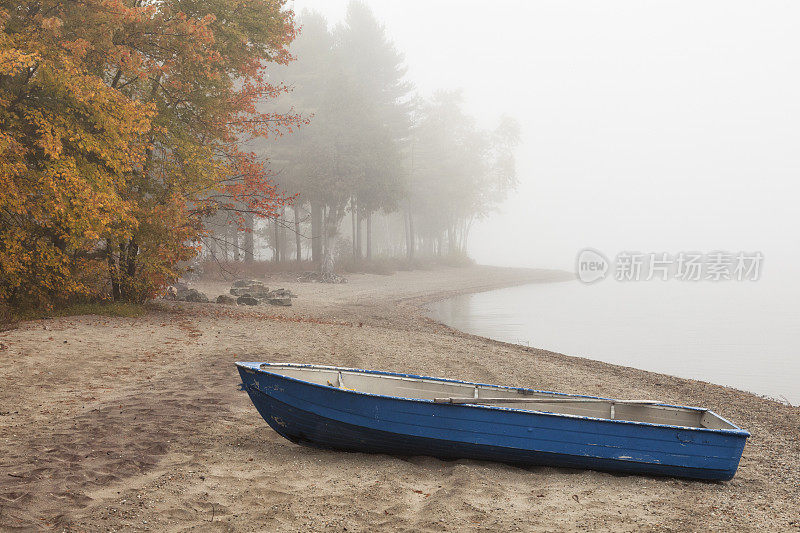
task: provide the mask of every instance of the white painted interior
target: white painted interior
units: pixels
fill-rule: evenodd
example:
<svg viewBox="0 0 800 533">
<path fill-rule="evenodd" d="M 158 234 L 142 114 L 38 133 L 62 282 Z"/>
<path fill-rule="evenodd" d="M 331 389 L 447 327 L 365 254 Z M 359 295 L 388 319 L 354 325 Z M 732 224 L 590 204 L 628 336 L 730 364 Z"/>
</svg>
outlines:
<svg viewBox="0 0 800 533">
<path fill-rule="evenodd" d="M 406 398 L 435 400 L 477 398 L 477 402 L 491 405 L 494 399 L 509 399 L 520 398 L 521 402 L 495 402 L 499 406 L 518 409 L 610 419 L 674 425 L 697 428 L 724 429 L 736 429 L 713 412 L 641 403 L 627 403 L 623 400 L 607 400 L 587 401 L 582 397 L 543 392 L 523 391 L 509 387 L 480 385 L 437 381 L 429 379 L 379 375 L 319 366 L 300 366 L 288 365 L 261 365 L 265 371 L 313 383 L 367 393 Z M 575 399 L 575 404 L 565 400 Z M 531 399 L 537 399 L 536 403 L 531 403 Z M 558 400 L 551 403 L 547 399 Z"/>
</svg>

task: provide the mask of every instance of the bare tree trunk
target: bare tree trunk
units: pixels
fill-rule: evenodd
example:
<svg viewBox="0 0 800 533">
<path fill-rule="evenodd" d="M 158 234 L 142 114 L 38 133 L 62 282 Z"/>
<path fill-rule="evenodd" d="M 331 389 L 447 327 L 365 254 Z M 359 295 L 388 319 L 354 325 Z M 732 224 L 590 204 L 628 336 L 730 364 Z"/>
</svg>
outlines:
<svg viewBox="0 0 800 533">
<path fill-rule="evenodd" d="M 300 220 L 299 207 L 296 202 L 293 206 L 294 221 L 295 239 L 296 260 L 299 264 L 302 260 L 302 247 L 300 231 Z"/>
<path fill-rule="evenodd" d="M 236 263 L 240 261 L 239 232 L 238 226 L 232 225 L 229 226 L 232 230 L 231 242 L 233 247 L 233 259 Z"/>
<path fill-rule="evenodd" d="M 246 228 L 245 228 L 243 248 L 244 248 L 244 261 L 250 263 L 254 262 L 254 254 L 255 220 L 252 213 L 248 213 L 245 217 L 245 222 Z"/>
<path fill-rule="evenodd" d="M 285 206 L 281 208 L 281 212 L 279 221 L 280 243 L 280 257 L 282 261 L 286 261 L 289 255 L 288 249 L 289 245 L 287 233 L 287 228 L 286 211 Z"/>
<path fill-rule="evenodd" d="M 413 217 L 411 213 L 409 213 L 409 244 L 410 242 L 409 251 L 409 259 L 414 259 L 415 253 L 415 243 L 416 239 L 415 232 Z"/>
<path fill-rule="evenodd" d="M 328 221 L 329 213 L 329 206 L 323 206 L 322 215 L 322 227 L 321 231 L 322 241 L 322 246 L 321 250 L 322 254 L 322 259 L 323 263 L 326 255 L 329 250 L 328 227 L 329 219 Z"/>
<path fill-rule="evenodd" d="M 136 241 L 135 235 L 129 242 L 127 247 L 126 264 L 126 275 L 129 280 L 133 280 L 137 274 L 136 269 L 136 258 L 138 254 L 139 250 L 138 244 Z"/>
<path fill-rule="evenodd" d="M 211 238 L 210 238 L 205 242 L 204 251 L 204 256 L 206 259 L 219 257 L 220 250 L 218 241 L 213 237 L 217 236 L 212 232 Z"/>
<path fill-rule="evenodd" d="M 467 252 L 467 247 L 469 234 L 474 220 L 475 219 L 471 218 L 465 221 L 465 225 L 463 234 L 462 247 L 462 254 L 466 256 Z"/>
<path fill-rule="evenodd" d="M 114 254 L 110 240 L 106 240 L 106 253 L 110 278 L 112 286 L 112 297 L 114 301 L 120 300 L 122 295 L 120 289 L 119 276 L 116 262 L 114 256 Z"/>
<path fill-rule="evenodd" d="M 366 256 L 368 260 L 372 260 L 372 214 L 368 212 L 366 220 Z"/>
<path fill-rule="evenodd" d="M 357 219 L 356 210 L 357 212 L 355 201 L 353 196 L 351 194 L 350 201 L 351 216 L 352 240 L 352 246 L 354 263 L 358 259 L 358 255 L 357 250 L 358 250 L 357 227 Z"/>
<path fill-rule="evenodd" d="M 319 267 L 321 273 L 328 274 L 332 264 L 332 254 L 330 248 L 330 240 L 329 223 L 330 209 L 328 205 L 323 209 L 322 216 L 322 248 L 321 261 Z"/>
<path fill-rule="evenodd" d="M 227 261 L 229 260 L 229 245 L 228 240 L 229 240 L 228 236 L 229 228 L 227 224 L 224 227 L 224 231 L 221 232 L 222 246 L 222 252 L 224 260 Z"/>
<path fill-rule="evenodd" d="M 274 243 L 273 249 L 274 253 L 273 258 L 274 262 L 279 263 L 281 259 L 280 254 L 281 249 L 279 224 L 279 220 L 278 216 L 273 218 L 274 230 Z"/>
<path fill-rule="evenodd" d="M 356 261 L 359 261 L 362 257 L 363 246 L 362 245 L 362 223 L 360 209 L 356 208 Z"/>
<path fill-rule="evenodd" d="M 406 251 L 407 259 L 411 260 L 414 256 L 414 243 L 413 226 L 411 214 L 408 210 L 404 214 L 404 222 L 406 237 Z"/>
<path fill-rule="evenodd" d="M 405 249 L 407 258 L 410 258 L 410 242 L 409 219 L 408 214 L 405 210 L 403 213 L 403 221 L 405 241 Z"/>
<path fill-rule="evenodd" d="M 323 233 L 323 237 L 324 249 L 322 262 L 320 268 L 320 272 L 325 276 L 329 276 L 333 274 L 333 267 L 334 265 L 332 252 L 330 248 L 330 235 L 328 229 L 328 219 L 326 215 L 325 219 L 325 230 Z"/>
<path fill-rule="evenodd" d="M 454 235 L 455 231 L 451 224 L 447 227 L 448 245 L 448 254 L 454 254 L 457 249 L 456 243 L 454 241 L 455 237 Z"/>
<path fill-rule="evenodd" d="M 321 268 L 323 259 L 323 252 L 322 248 L 323 242 L 323 212 L 322 205 L 317 202 L 311 202 L 311 214 L 312 234 L 311 238 L 312 242 L 312 260 L 317 267 L 317 268 Z"/>
</svg>

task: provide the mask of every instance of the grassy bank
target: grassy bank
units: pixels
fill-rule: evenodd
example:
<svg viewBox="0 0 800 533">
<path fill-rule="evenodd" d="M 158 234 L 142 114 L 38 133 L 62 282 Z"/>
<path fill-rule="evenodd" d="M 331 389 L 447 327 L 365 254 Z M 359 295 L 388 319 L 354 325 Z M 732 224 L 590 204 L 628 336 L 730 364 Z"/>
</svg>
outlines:
<svg viewBox="0 0 800 533">
<path fill-rule="evenodd" d="M 89 315 L 116 317 L 140 317 L 146 312 L 145 306 L 140 304 L 102 301 L 103 302 L 88 302 L 72 304 L 67 306 L 48 309 L 13 310 L 7 307 L 0 308 L 0 330 L 12 328 L 16 324 L 23 321 L 48 318 Z"/>
</svg>

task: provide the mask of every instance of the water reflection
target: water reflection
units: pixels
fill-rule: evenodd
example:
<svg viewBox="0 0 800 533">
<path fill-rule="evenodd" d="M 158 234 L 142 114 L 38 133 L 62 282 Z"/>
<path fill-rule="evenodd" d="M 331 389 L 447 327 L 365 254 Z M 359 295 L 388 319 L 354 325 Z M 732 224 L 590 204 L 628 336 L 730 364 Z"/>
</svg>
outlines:
<svg viewBox="0 0 800 533">
<path fill-rule="evenodd" d="M 457 297 L 430 305 L 432 317 L 450 326 L 472 334 L 648 370 L 727 385 L 800 404 L 800 308 L 796 304 L 800 292 L 783 284 L 757 283 L 698 283 L 656 282 L 622 283 L 610 281 L 588 286 L 575 282 L 531 285 Z"/>
</svg>

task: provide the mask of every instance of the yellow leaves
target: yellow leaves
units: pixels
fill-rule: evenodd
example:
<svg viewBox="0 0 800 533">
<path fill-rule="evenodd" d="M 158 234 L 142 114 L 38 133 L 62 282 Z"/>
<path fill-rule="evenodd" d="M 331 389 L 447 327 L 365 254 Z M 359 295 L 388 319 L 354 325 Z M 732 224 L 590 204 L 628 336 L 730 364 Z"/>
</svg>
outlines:
<svg viewBox="0 0 800 533">
<path fill-rule="evenodd" d="M 0 78 L 0 271 L 0 299 L 43 303 L 92 290 L 101 290 L 97 277 L 91 290 L 82 280 L 76 266 L 87 262 L 74 254 L 93 252 L 101 236 L 129 235 L 136 223 L 133 204 L 120 196 L 133 164 L 140 164 L 144 151 L 143 135 L 149 131 L 155 106 L 135 102 L 109 87 L 97 76 L 91 74 L 83 61 L 90 44 L 82 39 L 43 41 L 29 40 L 23 43 L 28 49 L 16 48 L 7 34 L 0 33 L 0 75 L 17 76 L 21 83 L 11 84 Z M 57 21 L 48 21 L 51 28 L 59 27 Z M 27 98 L 26 93 L 36 93 L 36 99 Z M 13 100 L 15 107 L 12 112 L 8 107 Z"/>
<path fill-rule="evenodd" d="M 24 159 L 25 149 L 20 143 L 19 139 L 9 132 L 0 131 L 0 181 L 0 185 L 3 185 L 3 189 L 7 194 L 10 183 L 3 182 L 10 182 L 9 177 L 24 171 L 26 167 L 26 163 Z"/>
<path fill-rule="evenodd" d="M 25 69 L 33 67 L 38 62 L 40 58 L 37 53 L 27 53 L 14 48 L 5 48 L 0 50 L 0 75 L 14 75 Z"/>
<path fill-rule="evenodd" d="M 36 141 L 36 145 L 41 148 L 45 155 L 53 159 L 59 159 L 61 155 L 63 147 L 61 140 L 61 132 L 58 131 L 53 123 L 42 111 L 36 110 L 30 110 L 27 115 L 28 120 L 35 126 L 39 137 Z"/>
<path fill-rule="evenodd" d="M 0 271 L 0 299 L 23 298 L 50 300 L 96 289 L 107 279 L 100 274 L 106 260 L 95 255 L 107 252 L 120 266 L 134 238 L 136 278 L 126 281 L 141 295 L 175 274 L 176 261 L 190 258 L 202 229 L 201 217 L 231 200 L 266 209 L 279 199 L 256 162 L 244 161 L 234 146 L 247 131 L 244 121 L 234 124 L 236 118 L 255 115 L 255 101 L 267 86 L 258 81 L 263 63 L 276 60 L 289 37 L 275 32 L 272 21 L 283 20 L 281 2 L 244 0 L 245 9 L 232 9 L 223 2 L 131 2 L 127 0 L 86 0 L 82 2 L 61 2 L 37 17 L 27 17 L 25 8 L 0 12 Z M 248 90 L 239 90 L 234 79 L 246 80 Z M 224 25 L 211 12 L 224 14 Z"/>
</svg>

